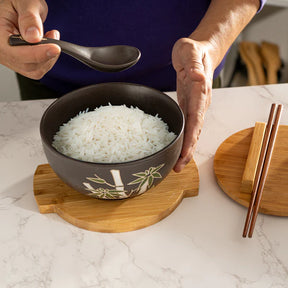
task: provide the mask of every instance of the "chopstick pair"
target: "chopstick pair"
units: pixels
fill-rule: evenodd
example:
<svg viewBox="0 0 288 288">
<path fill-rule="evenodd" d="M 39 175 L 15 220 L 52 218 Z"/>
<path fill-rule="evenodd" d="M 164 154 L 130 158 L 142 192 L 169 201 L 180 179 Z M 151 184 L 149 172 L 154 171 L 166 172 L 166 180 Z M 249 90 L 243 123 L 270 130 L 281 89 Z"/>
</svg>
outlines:
<svg viewBox="0 0 288 288">
<path fill-rule="evenodd" d="M 271 106 L 271 108 L 265 132 L 261 151 L 257 167 L 255 178 L 253 185 L 250 201 L 242 237 L 246 237 L 248 232 L 248 237 L 251 238 L 252 237 L 259 209 L 265 183 L 268 172 L 271 159 L 277 134 L 281 116 L 283 106 L 279 104 L 276 111 L 276 105 L 274 102 Z M 277 112 L 275 116 L 275 111 Z"/>
</svg>

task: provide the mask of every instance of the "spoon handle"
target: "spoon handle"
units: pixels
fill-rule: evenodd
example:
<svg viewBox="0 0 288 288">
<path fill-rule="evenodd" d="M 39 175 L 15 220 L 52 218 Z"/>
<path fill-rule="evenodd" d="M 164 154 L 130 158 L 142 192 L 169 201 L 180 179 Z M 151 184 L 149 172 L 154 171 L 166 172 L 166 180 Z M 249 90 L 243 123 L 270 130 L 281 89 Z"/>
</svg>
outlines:
<svg viewBox="0 0 288 288">
<path fill-rule="evenodd" d="M 58 40 L 50 38 L 41 38 L 43 39 L 39 42 L 35 43 L 31 43 L 24 40 L 21 35 L 11 35 L 8 41 L 11 46 L 16 46 L 33 45 L 45 44 L 49 43 L 56 44 L 62 48 L 62 46 L 64 46 L 63 48 L 65 48 L 66 45 L 64 44 L 68 44 L 68 43 L 61 40 Z"/>
<path fill-rule="evenodd" d="M 9 44 L 12 46 L 36 45 L 42 44 L 46 44 L 51 43 L 60 46 L 62 52 L 63 52 L 71 56 L 76 58 L 81 61 L 85 62 L 85 59 L 87 56 L 85 52 L 86 49 L 82 46 L 77 45 L 75 44 L 60 40 L 49 38 L 44 38 L 39 42 L 35 43 L 31 43 L 24 40 L 21 35 L 11 35 L 8 40 Z"/>
</svg>

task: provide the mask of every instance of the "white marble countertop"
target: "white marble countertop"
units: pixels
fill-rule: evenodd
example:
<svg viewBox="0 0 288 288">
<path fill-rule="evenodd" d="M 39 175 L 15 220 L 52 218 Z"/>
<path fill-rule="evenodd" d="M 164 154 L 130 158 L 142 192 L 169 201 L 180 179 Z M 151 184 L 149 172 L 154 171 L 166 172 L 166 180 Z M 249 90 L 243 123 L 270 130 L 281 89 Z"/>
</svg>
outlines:
<svg viewBox="0 0 288 288">
<path fill-rule="evenodd" d="M 205 123 L 195 156 L 195 160 L 199 168 L 200 180 L 199 197 L 185 198 L 175 211 L 157 224 L 132 232 L 109 234 L 87 231 L 73 226 L 54 214 L 39 214 L 32 190 L 33 173 L 38 165 L 47 162 L 43 153 L 39 133 L 39 122 L 43 112 L 52 100 L 0 103 L 0 287 L 21 288 L 67 287 L 72 288 L 97 287 L 136 288 L 167 288 L 186 287 L 209 288 L 213 287 L 230 288 L 281 288 L 288 287 L 288 217 L 278 217 L 259 214 L 253 238 L 242 238 L 242 232 L 247 210 L 229 198 L 217 185 L 213 170 L 213 158 L 217 148 L 228 136 L 240 130 L 253 126 L 256 121 L 266 121 L 270 110 L 270 104 L 274 102 L 284 104 L 284 109 L 280 124 L 288 124 L 288 84 L 266 86 L 218 89 L 213 91 L 212 103 L 207 114 Z"/>
</svg>

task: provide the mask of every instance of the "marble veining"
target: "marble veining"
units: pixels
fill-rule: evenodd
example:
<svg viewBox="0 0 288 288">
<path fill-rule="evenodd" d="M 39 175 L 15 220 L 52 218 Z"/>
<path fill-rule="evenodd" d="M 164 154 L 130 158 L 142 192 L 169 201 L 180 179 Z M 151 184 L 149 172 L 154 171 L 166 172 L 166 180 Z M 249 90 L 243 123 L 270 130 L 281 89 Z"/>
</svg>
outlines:
<svg viewBox="0 0 288 288">
<path fill-rule="evenodd" d="M 30 101 L 0 103 L 0 284 L 0 288 L 75 288 L 147 288 L 209 288 L 213 287 L 230 288 L 288 288 L 288 221 L 287 217 L 278 217 L 259 214 L 252 240 L 241 237 L 247 209 L 231 200 L 217 185 L 213 171 L 213 158 L 218 147 L 231 134 L 254 125 L 256 121 L 267 121 L 271 103 L 283 103 L 284 109 L 280 124 L 288 124 L 288 84 L 275 85 L 219 89 L 213 90 L 213 97 L 195 154 L 195 160 L 199 168 L 200 182 L 199 197 L 185 198 L 173 213 L 158 223 L 140 230 L 123 233 L 102 233 L 87 231 L 73 226 L 55 214 L 40 214 L 33 196 L 33 175 L 37 166 L 47 162 L 41 146 L 39 127 L 41 116 L 52 100 Z M 176 93 L 168 93 L 172 97 L 176 100 Z"/>
</svg>

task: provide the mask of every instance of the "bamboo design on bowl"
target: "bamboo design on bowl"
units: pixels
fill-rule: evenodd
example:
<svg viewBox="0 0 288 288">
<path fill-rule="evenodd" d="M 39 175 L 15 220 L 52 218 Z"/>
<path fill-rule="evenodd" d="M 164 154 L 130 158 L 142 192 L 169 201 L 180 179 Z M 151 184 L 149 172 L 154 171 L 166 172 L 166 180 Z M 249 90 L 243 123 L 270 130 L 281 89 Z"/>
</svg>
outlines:
<svg viewBox="0 0 288 288">
<path fill-rule="evenodd" d="M 111 169 L 110 172 L 113 178 L 114 184 L 108 182 L 104 179 L 100 177 L 96 174 L 93 175 L 96 177 L 85 177 L 89 182 L 82 182 L 86 189 L 90 192 L 88 195 L 96 198 L 107 199 L 122 199 L 142 194 L 153 186 L 154 180 L 158 178 L 162 178 L 162 174 L 158 171 L 166 164 L 161 164 L 156 167 L 152 167 L 142 172 L 138 172 L 131 175 L 137 177 L 136 179 L 126 185 L 138 185 L 136 188 L 128 191 L 126 190 L 122 180 L 120 170 Z M 103 187 L 94 188 L 90 182 L 105 186 Z"/>
</svg>

